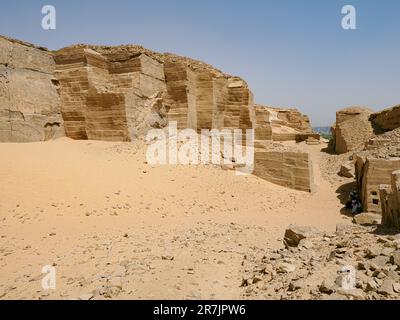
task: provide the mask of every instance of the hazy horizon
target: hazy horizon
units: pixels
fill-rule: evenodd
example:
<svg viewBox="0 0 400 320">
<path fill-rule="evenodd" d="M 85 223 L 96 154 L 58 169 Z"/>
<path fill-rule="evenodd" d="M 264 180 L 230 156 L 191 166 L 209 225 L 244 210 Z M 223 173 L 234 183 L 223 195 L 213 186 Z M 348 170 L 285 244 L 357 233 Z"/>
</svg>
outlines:
<svg viewBox="0 0 400 320">
<path fill-rule="evenodd" d="M 0 13 L 0 34 L 54 50 L 77 43 L 100 44 L 106 45 L 137 44 L 158 52 L 169 52 L 203 61 L 229 74 L 240 76 L 248 82 L 257 103 L 280 107 L 295 107 L 310 117 L 313 126 L 330 126 L 335 120 L 336 110 L 353 105 L 366 106 L 374 110 L 380 110 L 400 103 L 398 75 L 400 71 L 399 43 L 400 27 L 397 22 L 400 11 L 400 2 L 394 0 L 350 1 L 334 0 L 327 2 L 312 0 L 303 1 L 283 0 L 238 1 L 220 0 L 185 1 L 179 0 L 142 2 L 138 1 L 74 1 L 64 2 L 59 0 L 39 1 L 22 0 L 14 3 L 5 3 Z M 357 13 L 357 30 L 344 30 L 341 26 L 341 8 L 348 3 L 356 7 Z M 57 29 L 45 31 L 41 28 L 42 6 L 49 4 L 57 8 Z"/>
</svg>

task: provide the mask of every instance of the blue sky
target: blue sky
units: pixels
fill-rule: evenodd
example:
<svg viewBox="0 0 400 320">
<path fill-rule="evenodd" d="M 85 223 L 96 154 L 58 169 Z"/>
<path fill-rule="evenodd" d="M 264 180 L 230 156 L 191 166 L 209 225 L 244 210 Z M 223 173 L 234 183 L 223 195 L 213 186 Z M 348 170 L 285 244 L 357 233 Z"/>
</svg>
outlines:
<svg viewBox="0 0 400 320">
<path fill-rule="evenodd" d="M 400 14 L 400 0 L 173 0 L 117 0 L 109 1 L 101 0 L 59 1 L 15 0 L 2 3 L 0 14 L 0 34 L 54 49 L 77 43 L 87 43 L 113 45 L 134 43 L 162 52 L 171 52 L 205 61 L 228 73 L 243 77 L 249 84 L 258 103 L 284 107 L 295 106 L 311 117 L 314 126 L 330 125 L 334 122 L 336 110 L 351 105 L 365 105 L 377 110 L 400 103 L 400 25 L 398 21 Z M 41 28 L 41 7 L 47 4 L 55 5 L 57 12 L 57 30 L 45 31 Z M 357 30 L 342 30 L 341 25 L 341 8 L 348 3 L 356 7 L 357 13 Z"/>
</svg>

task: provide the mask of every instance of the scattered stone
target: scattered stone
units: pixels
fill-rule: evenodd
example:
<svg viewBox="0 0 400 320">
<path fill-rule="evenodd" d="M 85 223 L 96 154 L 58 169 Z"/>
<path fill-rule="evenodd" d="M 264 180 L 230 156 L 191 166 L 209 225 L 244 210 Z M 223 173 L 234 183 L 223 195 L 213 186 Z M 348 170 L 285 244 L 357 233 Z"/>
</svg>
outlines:
<svg viewBox="0 0 400 320">
<path fill-rule="evenodd" d="M 337 224 L 336 227 L 336 234 L 340 236 L 341 235 L 343 235 L 352 231 L 354 227 L 353 225 L 345 224 Z"/>
<path fill-rule="evenodd" d="M 295 271 L 296 270 L 296 266 L 292 264 L 286 263 L 281 263 L 277 265 L 277 269 L 276 267 L 278 273 L 291 273 Z"/>
<path fill-rule="evenodd" d="M 313 245 L 312 241 L 306 239 L 302 239 L 299 243 L 299 245 L 297 246 L 307 249 L 312 249 L 314 245 Z"/>
<path fill-rule="evenodd" d="M 353 222 L 359 225 L 366 225 L 364 226 L 373 225 L 379 225 L 381 224 L 382 216 L 377 214 L 371 213 L 362 213 L 357 215 L 353 218 Z"/>
<path fill-rule="evenodd" d="M 372 266 L 373 266 L 375 270 L 383 268 L 386 264 L 390 262 L 390 258 L 385 256 L 380 255 L 370 260 L 369 261 L 371 265 Z"/>
<path fill-rule="evenodd" d="M 371 291 L 375 292 L 378 288 L 379 287 L 375 280 L 371 279 L 373 280 L 368 281 L 366 285 L 366 292 L 370 292 Z"/>
<path fill-rule="evenodd" d="M 338 294 L 344 296 L 353 300 L 365 300 L 365 296 L 363 290 L 359 289 L 354 289 L 348 290 L 340 288 L 337 291 Z"/>
<path fill-rule="evenodd" d="M 320 233 L 317 229 L 311 227 L 303 226 L 299 226 L 291 225 L 286 229 L 284 238 L 284 242 L 285 246 L 290 247 L 297 247 L 302 239 L 317 237 L 321 234 Z"/>
<path fill-rule="evenodd" d="M 397 251 L 393 253 L 390 258 L 390 263 L 397 266 L 399 269 L 400 267 L 400 251 Z"/>
<path fill-rule="evenodd" d="M 324 280 L 320 286 L 319 287 L 319 291 L 322 293 L 331 294 L 335 292 L 335 283 L 332 281 L 328 280 Z"/>
<path fill-rule="evenodd" d="M 367 251 L 366 258 L 371 259 L 376 257 L 380 255 L 381 251 L 378 247 L 371 247 L 367 249 Z"/>
<path fill-rule="evenodd" d="M 393 289 L 393 285 L 395 284 L 393 280 L 391 279 L 388 279 L 384 280 L 382 285 L 378 288 L 377 292 L 383 295 L 387 296 L 394 295 L 395 293 Z"/>
<path fill-rule="evenodd" d="M 291 291 L 296 291 L 301 289 L 304 288 L 304 282 L 300 280 L 296 280 L 298 281 L 294 281 L 290 282 L 288 290 Z"/>
<path fill-rule="evenodd" d="M 347 178 L 354 178 L 355 176 L 355 168 L 353 163 L 348 163 L 341 165 L 338 175 Z"/>
</svg>

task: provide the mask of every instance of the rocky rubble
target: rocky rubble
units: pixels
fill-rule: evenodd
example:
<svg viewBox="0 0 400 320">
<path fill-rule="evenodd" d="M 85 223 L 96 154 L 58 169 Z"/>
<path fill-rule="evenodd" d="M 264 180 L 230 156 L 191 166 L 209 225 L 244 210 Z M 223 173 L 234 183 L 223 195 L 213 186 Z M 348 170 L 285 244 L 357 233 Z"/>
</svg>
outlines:
<svg viewBox="0 0 400 320">
<path fill-rule="evenodd" d="M 309 227 L 290 226 L 286 231 L 284 241 L 286 247 L 276 250 L 270 250 L 263 252 L 257 252 L 244 256 L 242 261 L 243 277 L 241 285 L 243 289 L 243 297 L 249 299 L 283 299 L 362 300 L 400 299 L 400 234 L 388 235 L 375 227 L 364 227 L 353 225 L 337 225 L 336 233 L 325 233 Z"/>
</svg>

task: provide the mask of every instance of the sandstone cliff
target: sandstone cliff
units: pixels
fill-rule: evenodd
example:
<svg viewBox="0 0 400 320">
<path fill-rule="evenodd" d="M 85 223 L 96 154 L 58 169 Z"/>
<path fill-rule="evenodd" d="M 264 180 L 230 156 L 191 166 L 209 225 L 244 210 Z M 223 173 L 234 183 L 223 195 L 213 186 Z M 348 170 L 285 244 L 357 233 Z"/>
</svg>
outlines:
<svg viewBox="0 0 400 320">
<path fill-rule="evenodd" d="M 200 133 L 204 129 L 256 129 L 255 173 L 262 178 L 281 185 L 300 190 L 310 191 L 312 186 L 311 164 L 308 155 L 297 150 L 283 150 L 271 147 L 270 141 L 306 140 L 308 136 L 313 135 L 308 117 L 293 109 L 274 108 L 254 105 L 252 92 L 245 81 L 239 77 L 229 75 L 203 62 L 167 53 L 158 53 L 139 46 L 131 45 L 112 47 L 105 46 L 75 45 L 53 52 L 14 40 L 0 37 L 0 142 L 43 141 L 64 135 L 73 139 L 83 140 L 132 141 L 145 136 L 150 128 L 164 128 L 171 121 L 176 121 L 179 129 L 191 128 Z"/>
<path fill-rule="evenodd" d="M 0 142 L 30 142 L 47 140 L 64 135 L 63 122 L 60 110 L 59 84 L 54 75 L 55 65 L 52 54 L 45 49 L 36 47 L 32 45 L 0 36 Z"/>
</svg>

